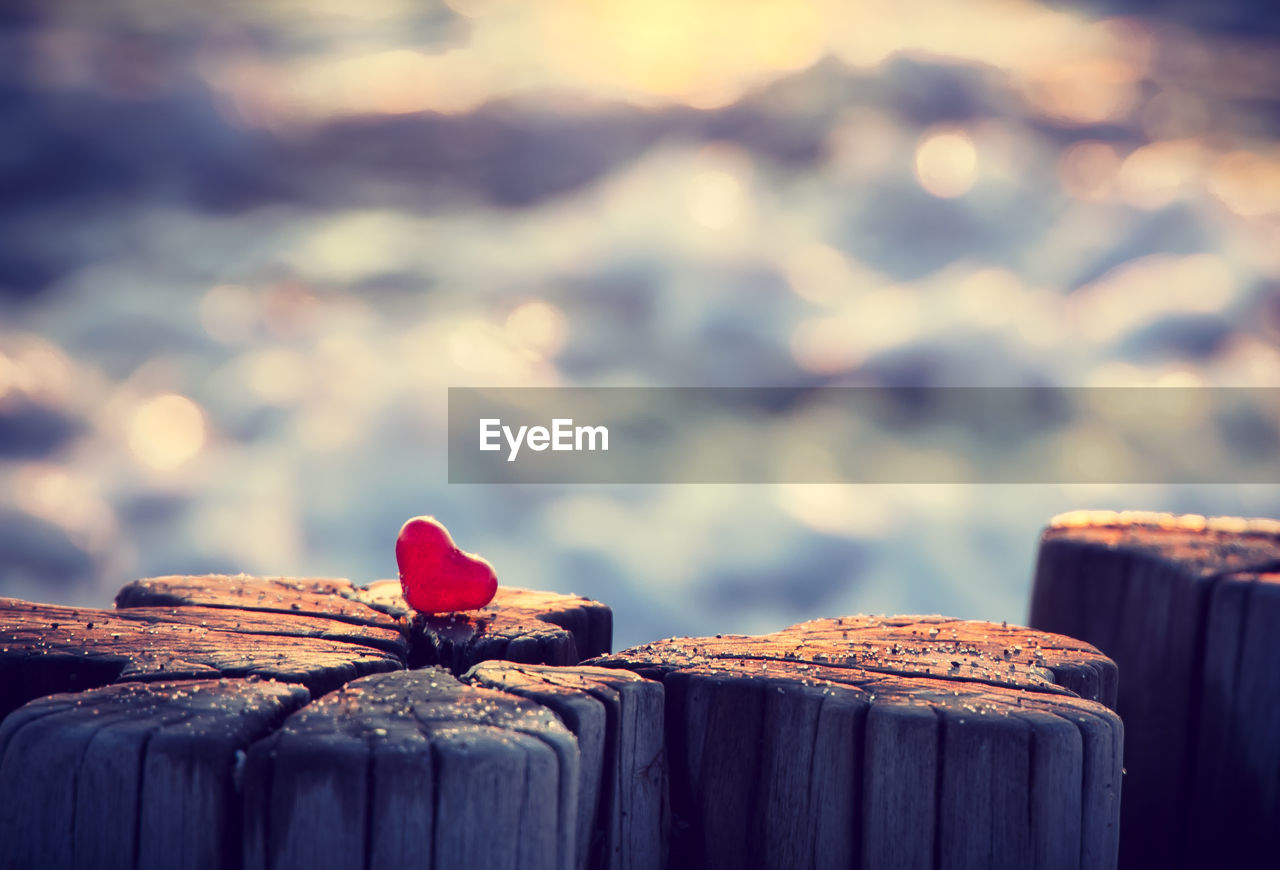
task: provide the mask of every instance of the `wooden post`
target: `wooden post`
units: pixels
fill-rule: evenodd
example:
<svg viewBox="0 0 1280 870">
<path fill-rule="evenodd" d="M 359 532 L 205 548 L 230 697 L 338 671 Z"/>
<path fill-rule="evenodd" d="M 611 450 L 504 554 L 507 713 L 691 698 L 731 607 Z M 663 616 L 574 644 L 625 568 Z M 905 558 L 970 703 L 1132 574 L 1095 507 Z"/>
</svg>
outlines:
<svg viewBox="0 0 1280 870">
<path fill-rule="evenodd" d="M 672 866 L 724 867 L 1027 868 L 1104 868 L 1114 866 L 1120 791 L 1120 719 L 1103 703 L 1115 698 L 1115 665 L 1085 643 L 1026 629 L 933 617 L 853 618 L 809 622 L 771 635 L 670 639 L 594 660 L 588 664 L 625 668 L 662 681 L 666 694 L 666 745 L 670 785 Z"/>
<path fill-rule="evenodd" d="M 1117 661 L 1121 675 L 1118 707 L 1128 733 L 1121 861 L 1125 868 L 1239 866 L 1260 860 L 1272 864 L 1280 850 L 1280 667 L 1276 667 L 1275 642 L 1280 633 L 1280 528 L 1276 521 L 1110 512 L 1082 512 L 1058 518 L 1043 535 L 1036 571 L 1030 623 L 1091 642 Z"/>
<path fill-rule="evenodd" d="M 176 867 L 215 863 L 264 870 L 417 865 L 612 870 L 676 867 L 1109 867 L 1114 863 L 1120 763 L 1115 664 L 1086 644 L 1040 631 L 931 617 L 816 620 L 767 636 L 667 640 L 576 666 L 582 651 L 608 651 L 610 618 L 606 607 L 574 597 L 510 589 L 477 614 L 408 619 L 392 583 L 361 589 L 341 581 L 163 578 L 130 585 L 113 612 L 8 602 L 0 606 L 0 668 L 6 676 L 0 745 L 0 796 L 35 799 L 34 809 L 6 816 L 0 867 L 152 866 L 170 852 Z M 191 835 L 191 850 L 175 844 L 201 816 L 217 831 Z M 498 655 L 549 659 L 541 664 L 485 660 Z M 63 766 L 39 782 L 46 761 Z M 404 670 L 422 659 L 445 665 Z"/>
<path fill-rule="evenodd" d="M 235 783 L 238 762 L 253 741 L 267 735 L 290 712 L 308 701 L 304 687 L 263 680 L 197 680 L 115 685 L 74 694 L 58 694 L 36 700 L 5 718 L 0 728 L 0 868 L 209 868 L 238 867 L 241 849 L 241 813 Z"/>
<path fill-rule="evenodd" d="M 265 870 L 427 866 L 506 868 L 571 868 L 575 854 L 580 759 L 577 740 L 550 710 L 508 694 L 462 684 L 441 668 L 428 668 L 360 679 L 291 716 L 278 731 L 251 747 L 245 771 L 246 869 Z"/>
<path fill-rule="evenodd" d="M 625 671 L 587 667 L 561 668 L 487 661 L 473 668 L 464 678 L 473 684 L 496 688 L 537 702 L 554 711 L 576 735 L 581 749 L 581 776 L 578 824 L 577 867 L 585 870 L 657 870 L 664 865 L 663 694 L 662 685 Z"/>
<path fill-rule="evenodd" d="M 326 715 L 347 707 L 312 703 L 307 717 L 278 728 L 286 713 L 343 686 L 342 705 L 362 697 L 370 705 L 357 716 L 394 718 L 386 706 L 390 683 L 361 684 L 358 677 L 392 671 L 411 688 L 424 676 L 481 705 L 453 722 L 430 690 L 418 699 L 445 717 L 431 721 L 432 739 L 381 740 L 377 725 L 370 726 L 379 781 L 412 792 L 424 747 L 432 758 L 458 757 L 443 769 L 462 798 L 440 809 L 447 836 L 432 835 L 427 845 L 442 855 L 484 854 L 518 843 L 519 866 L 570 866 L 578 853 L 572 825 L 561 829 L 548 853 L 540 821 L 520 835 L 487 836 L 475 819 L 488 819 L 484 803 L 468 804 L 470 751 L 497 741 L 489 756 L 511 760 L 510 741 L 528 743 L 523 726 L 509 715 L 501 736 L 483 718 L 502 708 L 543 723 L 558 753 L 553 778 L 567 789 L 551 805 L 578 816 L 576 740 L 550 710 L 513 695 L 462 686 L 450 675 L 404 671 L 407 662 L 435 656 L 440 634 L 448 637 L 451 664 L 461 668 L 502 652 L 574 665 L 579 647 L 594 654 L 609 650 L 612 618 L 607 608 L 579 597 L 508 589 L 478 615 L 408 619 L 395 583 L 357 589 L 347 581 L 213 576 L 153 578 L 123 588 L 115 610 L 72 608 L 0 599 L 0 803 L 0 868 L 65 867 L 240 866 L 243 798 L 232 778 L 257 739 L 271 737 L 272 749 L 256 751 L 257 796 L 265 780 L 275 803 L 258 802 L 244 829 L 258 834 L 249 855 L 262 866 L 288 866 L 294 855 L 311 855 L 310 868 L 341 865 L 351 850 L 302 849 L 303 840 L 349 845 L 350 817 L 326 825 L 289 813 L 291 787 L 304 807 L 318 799 L 305 783 L 341 775 L 349 741 L 319 740 L 316 769 L 276 769 L 278 744 L 293 752 L 315 736 Z M 358 867 L 411 841 L 422 845 L 423 818 L 413 816 L 413 796 L 406 795 L 407 816 L 391 805 L 377 817 L 376 851 L 360 841 Z M 529 789 L 513 806 L 531 820 L 545 813 L 547 757 L 534 745 L 522 765 Z M 645 695 L 612 673 L 594 681 L 600 694 L 615 685 L 619 698 L 609 714 L 637 715 L 629 698 Z M 636 730 L 611 727 L 602 735 L 610 747 Z M 494 795 L 506 792 L 507 780 L 494 780 Z M 602 756 L 589 762 L 603 771 Z"/>
</svg>

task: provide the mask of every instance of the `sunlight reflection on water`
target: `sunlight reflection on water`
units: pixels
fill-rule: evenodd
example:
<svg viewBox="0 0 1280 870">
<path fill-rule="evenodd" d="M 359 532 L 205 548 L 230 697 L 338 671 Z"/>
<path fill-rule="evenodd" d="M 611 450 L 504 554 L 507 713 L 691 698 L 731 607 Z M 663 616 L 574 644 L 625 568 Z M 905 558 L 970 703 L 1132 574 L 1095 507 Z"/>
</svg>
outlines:
<svg viewBox="0 0 1280 870">
<path fill-rule="evenodd" d="M 405 516 L 434 512 L 509 582 L 590 594 L 616 605 L 622 642 L 663 634 L 772 629 L 805 618 L 858 610 L 935 611 L 1023 620 L 1035 532 L 1054 512 L 1094 506 L 1276 515 L 1280 500 L 1268 487 L 739 487 L 463 488 L 444 484 L 445 387 L 462 385 L 1115 384 L 1277 385 L 1280 381 L 1280 153 L 1274 133 L 1280 80 L 1273 39 L 1196 31 L 1167 18 L 1091 17 L 1025 0 L 979 2 L 519 2 L 458 0 L 434 7 L 394 0 L 241 5 L 229 16 L 140 0 L 103 7 L 48 3 L 1 26 L 20 63 L 7 73 L 5 153 L 14 183 L 0 211 L 1 479 L 0 594 L 100 603 L 137 575 L 218 570 L 374 578 L 394 573 L 391 542 Z"/>
</svg>

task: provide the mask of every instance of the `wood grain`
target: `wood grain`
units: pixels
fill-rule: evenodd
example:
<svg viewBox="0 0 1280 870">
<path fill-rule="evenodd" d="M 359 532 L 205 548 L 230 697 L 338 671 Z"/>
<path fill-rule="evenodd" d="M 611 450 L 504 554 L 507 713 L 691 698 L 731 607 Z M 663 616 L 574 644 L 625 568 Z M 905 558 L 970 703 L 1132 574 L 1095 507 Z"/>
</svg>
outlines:
<svg viewBox="0 0 1280 870">
<path fill-rule="evenodd" d="M 940 616 L 856 616 L 808 621 L 776 633 L 758 636 L 720 635 L 713 637 L 671 639 L 626 651 L 630 659 L 647 662 L 644 670 L 660 672 L 692 663 L 719 659 L 799 662 L 897 674 L 912 674 L 943 679 L 1074 694 L 1112 706 L 1116 700 L 1117 665 L 1089 644 L 1068 637 L 1000 623 L 961 620 Z"/>
<path fill-rule="evenodd" d="M 474 667 L 464 678 L 469 683 L 494 688 L 532 700 L 554 711 L 577 737 L 581 752 L 578 828 L 577 867 L 595 870 L 655 870 L 663 866 L 663 688 L 660 684 L 623 670 L 587 667 L 564 668 L 487 661 Z"/>
<path fill-rule="evenodd" d="M 510 694 L 463 684 L 442 668 L 428 668 L 360 679 L 290 716 L 279 730 L 250 748 L 245 771 L 246 867 L 273 870 L 418 866 L 508 868 L 569 868 L 575 865 L 580 752 L 575 737 L 550 710 Z"/>
<path fill-rule="evenodd" d="M 1273 638 L 1280 636 L 1280 604 L 1275 572 L 1280 570 L 1280 524 L 1272 520 L 1084 512 L 1061 517 L 1043 534 L 1037 566 L 1030 621 L 1037 627 L 1078 637 L 1094 644 L 1116 660 L 1122 675 L 1117 707 L 1126 724 L 1126 792 L 1120 863 L 1129 869 L 1157 865 L 1175 868 L 1238 865 L 1275 855 L 1280 814 L 1280 671 L 1274 665 Z"/>
<path fill-rule="evenodd" d="M 333 578 L 314 578 L 256 577 L 248 575 L 171 575 L 135 581 L 122 588 L 115 598 L 116 608 L 182 606 L 193 605 L 270 613 L 292 613 L 300 615 L 325 617 L 358 625 L 375 626 L 390 630 L 402 630 L 402 625 L 397 618 L 357 600 L 357 588 L 349 580 Z"/>
<path fill-rule="evenodd" d="M 934 617 L 852 617 L 811 621 L 771 635 L 670 639 L 612 655 L 610 610 L 585 598 L 502 587 L 492 605 L 472 614 L 410 615 L 393 580 L 361 588 L 342 580 L 159 577 L 125 587 L 113 612 L 0 601 L 0 712 L 10 711 L 0 733 L 0 793 L 17 801 L 49 757 L 65 772 L 34 788 L 30 820 L 57 819 L 9 853 L 0 838 L 0 866 L 153 866 L 167 850 L 177 866 L 203 861 L 257 869 L 401 866 L 647 870 L 662 867 L 988 867 L 1107 868 L 1115 863 L 1121 759 L 1115 664 L 1091 646 L 1044 631 Z M 1219 653 L 1219 659 L 1250 660 L 1266 652 L 1253 639 Z M 281 677 L 295 684 L 259 701 L 257 675 Z M 1227 622 L 1253 609 L 1225 595 L 1219 617 Z M 208 816 L 217 847 L 189 831 L 199 814 Z M 160 821 L 170 791 L 177 795 L 169 828 Z M 192 686 L 213 686 L 197 711 Z M 72 686 L 86 691 L 19 704 Z"/>
<path fill-rule="evenodd" d="M 252 742 L 266 734 L 309 697 L 304 687 L 267 680 L 224 680 L 122 684 L 71 694 L 58 694 L 36 700 L 4 719 L 0 732 L 0 868 L 234 868 L 240 866 L 241 810 L 235 783 L 236 762 Z"/>
<path fill-rule="evenodd" d="M 502 586 L 489 606 L 477 611 L 432 615 L 415 614 L 403 599 L 398 580 L 380 580 L 362 588 L 340 579 L 260 578 L 245 576 L 210 575 L 198 577 L 170 576 L 137 581 L 123 588 L 116 598 L 117 608 L 197 606 L 233 610 L 242 621 L 241 613 L 288 614 L 302 629 L 307 623 L 298 617 L 317 617 L 367 628 L 352 631 L 351 640 L 392 650 L 389 633 L 400 632 L 408 641 L 407 663 L 412 667 L 439 664 L 459 675 L 480 661 L 499 659 L 535 664 L 570 665 L 610 651 L 612 634 L 612 613 L 606 605 L 577 596 Z M 342 634 L 329 623 L 328 636 L 337 638 Z"/>
<path fill-rule="evenodd" d="M 267 635 L 312 638 L 371 647 L 391 654 L 403 661 L 408 659 L 409 645 L 406 632 L 393 628 L 349 622 L 324 616 L 291 612 L 271 612 L 191 605 L 163 607 L 129 607 L 112 611 L 118 617 L 151 623 L 164 622 L 182 623 L 244 635 Z"/>
<path fill-rule="evenodd" d="M 247 634 L 231 628 L 220 630 L 188 621 L 171 621 L 148 614 L 128 616 L 121 612 L 30 603 L 11 599 L 0 599 L 0 716 L 41 695 L 94 687 L 114 682 L 256 676 L 303 684 L 314 694 L 322 694 L 358 676 L 403 668 L 400 657 L 371 646 L 284 634 Z"/>
<path fill-rule="evenodd" d="M 593 660 L 588 664 L 632 670 L 663 682 L 666 696 L 666 751 L 670 792 L 672 865 L 709 867 L 1102 868 L 1114 866 L 1118 829 L 1122 729 L 1119 718 L 1104 704 L 1072 693 L 1059 679 L 1105 700 L 1115 693 L 1115 665 L 1085 644 L 1026 629 L 929 617 L 853 617 L 802 624 L 771 635 L 669 639 Z"/>
<path fill-rule="evenodd" d="M 583 699 L 597 706 L 601 720 L 591 747 L 591 803 L 579 802 L 581 752 L 576 739 L 551 709 L 510 693 L 463 685 L 445 672 L 428 668 L 392 681 L 360 681 L 360 677 L 403 669 L 407 661 L 445 660 L 456 670 L 495 656 L 568 664 L 609 649 L 612 617 L 607 607 L 575 596 L 503 588 L 491 606 L 476 614 L 411 619 L 394 581 L 359 589 L 345 580 L 216 576 L 151 578 L 124 587 L 113 611 L 0 600 L 0 717 L 67 771 L 37 803 L 72 813 L 41 828 L 36 841 L 0 842 L 0 866 L 119 866 L 201 866 L 201 854 L 221 867 L 241 861 L 241 823 L 247 821 L 252 866 L 366 866 L 366 861 L 415 861 L 425 848 L 444 867 L 464 858 L 485 866 L 572 866 L 581 854 L 613 859 L 595 866 L 633 866 L 629 845 L 654 839 L 641 820 L 659 818 L 653 756 L 661 751 L 661 688 L 615 671 L 580 675 Z M 250 685 L 246 679 L 208 683 L 208 677 L 276 678 L 293 683 L 287 709 L 350 683 L 333 701 L 312 705 L 271 737 L 270 749 L 256 750 L 252 809 L 231 811 L 223 786 L 173 753 L 188 753 L 191 764 L 228 752 L 226 741 L 265 737 L 273 725 L 230 697 L 221 710 L 260 731 L 226 728 L 210 743 L 216 710 L 192 714 L 190 698 Z M 144 837 L 139 827 L 165 803 L 156 785 L 140 797 L 143 780 L 171 785 L 178 810 L 195 781 L 207 790 L 204 807 L 221 847 L 211 850 L 200 836 L 181 848 L 163 825 Z M 42 761 L 12 756 L 0 783 L 10 797 L 24 794 Z M 579 815 L 590 825 L 607 803 L 608 828 L 575 832 Z M 493 837 L 477 819 L 506 823 L 505 835 Z M 635 768 L 642 755 L 651 763 L 648 790 Z M 69 845 L 60 838 L 68 824 L 75 835 Z M 189 827 L 191 820 L 179 812 L 171 821 Z M 356 819 L 355 805 L 371 813 Z"/>
<path fill-rule="evenodd" d="M 612 640 L 612 612 L 606 605 L 579 596 L 500 586 L 493 601 L 481 610 L 439 615 L 412 614 L 410 666 L 439 665 L 459 675 L 481 661 L 502 660 L 531 664 L 574 665 L 587 658 L 609 652 Z M 411 613 L 401 594 L 399 582 L 386 579 L 354 592 L 359 601 L 388 614 L 403 617 Z"/>
</svg>

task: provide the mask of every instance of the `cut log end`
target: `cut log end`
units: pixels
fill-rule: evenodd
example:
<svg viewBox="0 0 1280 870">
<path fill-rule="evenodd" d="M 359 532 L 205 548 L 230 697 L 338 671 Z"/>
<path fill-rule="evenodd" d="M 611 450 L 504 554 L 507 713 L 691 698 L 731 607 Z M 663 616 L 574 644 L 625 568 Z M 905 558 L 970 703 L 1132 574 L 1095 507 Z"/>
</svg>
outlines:
<svg viewBox="0 0 1280 870">
<path fill-rule="evenodd" d="M 401 635 L 401 644 L 395 647 L 409 667 L 440 665 L 459 675 L 480 661 L 502 659 L 537 664 L 570 665 L 611 650 L 613 614 L 606 605 L 578 596 L 500 586 L 493 601 L 481 610 L 431 615 L 417 614 L 406 604 L 397 580 L 381 580 L 361 588 L 339 579 L 256 578 L 241 576 L 212 575 L 203 577 L 162 577 L 134 582 L 122 590 L 115 601 L 119 609 L 193 607 L 265 614 L 268 624 L 280 613 L 294 619 L 319 618 L 354 626 L 348 634 L 357 642 L 390 648 L 389 632 Z M 330 628 L 330 637 L 342 634 Z"/>
<path fill-rule="evenodd" d="M 132 612 L 63 607 L 0 598 L 0 716 L 41 695 L 90 688 L 114 682 L 254 676 L 304 684 L 314 694 L 321 694 L 361 675 L 403 668 L 401 657 L 378 646 L 395 644 L 383 632 L 359 643 L 325 639 L 326 627 L 293 627 L 282 621 L 271 634 L 243 630 L 221 616 L 206 620 L 177 608 Z"/>
<path fill-rule="evenodd" d="M 1105 704 L 1079 697 L 1056 680 L 1065 673 L 1096 698 L 1114 694 L 1114 664 L 1087 645 L 1032 630 L 934 617 L 850 618 L 805 623 L 771 635 L 671 639 L 596 659 L 588 664 L 632 670 L 661 680 L 665 688 L 673 863 L 707 867 L 852 866 L 1002 866 L 1110 867 L 1114 863 L 1121 767 L 1121 721 Z"/>
<path fill-rule="evenodd" d="M 533 664 L 568 666 L 609 651 L 612 643 L 612 612 L 606 605 L 578 596 L 501 586 L 490 604 L 478 610 L 445 614 L 412 614 L 411 619 L 411 667 L 438 665 L 460 675 L 481 661 L 502 660 Z M 356 593 L 357 599 L 389 614 L 411 614 L 396 580 L 377 581 Z"/>
</svg>

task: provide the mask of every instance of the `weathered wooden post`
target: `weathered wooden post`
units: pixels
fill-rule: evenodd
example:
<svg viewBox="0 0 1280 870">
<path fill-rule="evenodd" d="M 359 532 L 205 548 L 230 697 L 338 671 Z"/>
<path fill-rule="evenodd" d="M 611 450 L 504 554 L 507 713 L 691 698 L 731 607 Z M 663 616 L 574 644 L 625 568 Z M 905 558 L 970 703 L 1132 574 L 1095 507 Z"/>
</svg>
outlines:
<svg viewBox="0 0 1280 870">
<path fill-rule="evenodd" d="M 491 606 L 475 614 L 408 618 L 403 603 L 389 598 L 390 582 L 360 589 L 346 581 L 209 577 L 162 577 L 130 584 L 119 594 L 115 611 L 0 601 L 0 867 L 239 867 L 245 855 L 252 866 L 364 867 L 367 855 L 389 856 L 407 844 L 435 850 L 445 863 L 500 853 L 521 859 L 514 866 L 570 867 L 577 854 L 573 828 L 559 821 L 577 813 L 578 740 L 550 710 L 510 694 L 464 686 L 445 670 L 404 671 L 408 660 L 440 659 L 460 670 L 499 655 L 564 665 L 609 650 L 611 617 L 606 607 L 579 597 L 506 588 Z M 469 792 L 468 753 L 478 747 L 522 772 L 530 784 L 516 805 L 552 811 L 555 823 L 509 827 L 490 837 L 483 822 L 502 806 L 510 784 L 504 777 L 489 807 Z M 452 757 L 444 771 L 459 796 L 437 785 L 444 825 L 423 839 L 422 799 L 407 794 L 432 782 L 415 780 L 426 758 Z M 419 721 L 388 700 L 410 696 L 435 715 Z M 383 802 L 368 820 L 341 811 L 366 796 Z M 550 774 L 536 740 L 558 752 Z M 528 744 L 528 759 L 508 749 L 513 741 Z M 360 790 L 353 788 L 352 764 L 360 764 Z M 546 790 L 548 774 L 565 791 Z M 435 736 L 414 738 L 414 726 Z"/>
<path fill-rule="evenodd" d="M 1125 722 L 1127 766 L 1121 847 L 1122 866 L 1185 868 L 1243 866 L 1258 861 L 1273 865 L 1280 850 L 1280 662 L 1275 651 L 1280 632 L 1280 521 L 1097 511 L 1058 517 L 1042 536 L 1030 620 L 1034 627 L 1070 635 L 1094 644 L 1118 663 L 1121 677 L 1117 708 Z"/>
<path fill-rule="evenodd" d="M 852 618 L 811 621 L 771 635 L 670 639 L 594 660 L 589 664 L 628 669 L 662 681 L 666 694 L 666 740 L 672 816 L 671 854 L 674 867 L 1105 868 L 1115 864 L 1121 774 L 1121 723 L 1112 711 L 1117 677 L 1114 664 L 1088 645 L 1029 629 L 935 617 Z"/>
<path fill-rule="evenodd" d="M 506 693 L 464 685 L 443 669 L 427 668 L 359 679 L 290 716 L 280 729 L 251 746 L 246 760 L 244 791 L 246 870 L 430 866 L 560 870 L 574 866 L 580 758 L 577 740 L 551 710 Z"/>
<path fill-rule="evenodd" d="M 609 609 L 578 597 L 503 588 L 487 608 L 462 614 L 411 617 L 393 582 L 358 588 L 338 580 L 168 577 L 130 584 L 111 611 L 0 601 L 0 808 L 0 867 L 151 867 L 344 868 L 411 864 L 569 870 L 658 870 L 662 867 L 1110 867 L 1114 863 L 1121 759 L 1115 664 L 1085 644 L 1039 631 L 936 617 L 850 618 L 806 623 L 769 636 L 666 640 L 609 656 Z"/>
<path fill-rule="evenodd" d="M 554 711 L 577 736 L 581 750 L 578 829 L 578 868 L 601 870 L 655 870 L 665 865 L 665 831 L 664 826 L 665 776 L 663 732 L 664 694 L 662 685 L 622 670 L 587 667 L 562 668 L 486 661 L 473 668 L 465 677 L 472 684 L 492 687 L 539 703 Z"/>
<path fill-rule="evenodd" d="M 0 727 L 0 866 L 7 868 L 204 868 L 239 867 L 241 848 L 241 807 L 236 786 L 239 760 L 251 742 L 267 736 L 289 713 L 309 700 L 308 691 L 300 685 L 253 679 L 125 682 L 73 694 L 56 694 L 35 700 L 6 717 Z"/>
</svg>

